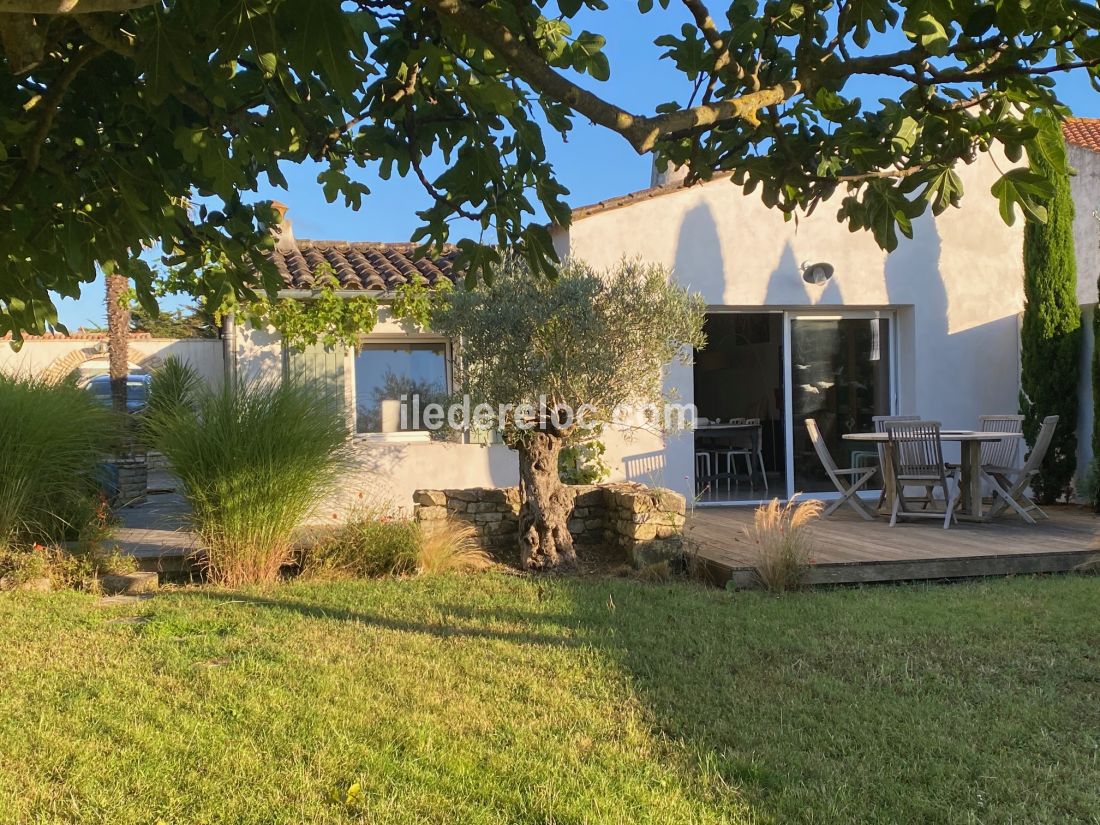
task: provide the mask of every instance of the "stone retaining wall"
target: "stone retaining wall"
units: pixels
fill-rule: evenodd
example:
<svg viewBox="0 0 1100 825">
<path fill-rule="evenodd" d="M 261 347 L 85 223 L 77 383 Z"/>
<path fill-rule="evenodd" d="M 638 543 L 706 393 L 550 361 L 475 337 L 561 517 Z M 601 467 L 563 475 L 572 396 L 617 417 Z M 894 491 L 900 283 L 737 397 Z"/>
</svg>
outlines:
<svg viewBox="0 0 1100 825">
<path fill-rule="evenodd" d="M 620 548 L 628 559 L 638 567 L 679 558 L 682 554 L 686 504 L 684 497 L 674 491 L 631 483 L 566 487 L 574 502 L 568 525 L 575 542 L 579 546 L 600 544 Z M 437 522 L 451 517 L 474 525 L 484 546 L 490 549 L 506 549 L 516 546 L 518 539 L 519 492 L 517 487 L 434 490 L 422 489 L 414 492 L 414 517 L 421 522 Z"/>
</svg>

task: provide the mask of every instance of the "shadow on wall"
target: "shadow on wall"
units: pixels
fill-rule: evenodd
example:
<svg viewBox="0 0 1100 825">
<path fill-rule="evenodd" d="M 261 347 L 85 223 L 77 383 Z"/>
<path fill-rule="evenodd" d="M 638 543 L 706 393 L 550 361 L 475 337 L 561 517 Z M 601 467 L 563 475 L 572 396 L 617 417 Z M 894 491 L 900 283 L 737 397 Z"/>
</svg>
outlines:
<svg viewBox="0 0 1100 825">
<path fill-rule="evenodd" d="M 810 306 L 814 303 L 801 276 L 800 263 L 796 258 L 790 242 L 786 241 L 776 267 L 769 276 L 764 302 L 765 306 L 787 305 L 794 306 Z"/>
<path fill-rule="evenodd" d="M 640 483 L 652 486 L 662 486 L 666 467 L 666 450 L 623 456 L 624 473 L 627 481 Z"/>
<path fill-rule="evenodd" d="M 1016 314 L 969 326 L 965 321 L 970 312 L 979 317 L 985 314 L 985 307 L 976 305 L 980 291 L 972 291 L 972 299 L 957 299 L 953 306 L 943 274 L 942 241 L 935 218 L 928 212 L 914 222 L 914 239 L 902 238 L 897 249 L 887 257 L 885 275 L 888 300 L 892 305 L 912 307 L 909 328 L 901 330 L 900 352 L 914 358 L 912 375 L 901 374 L 902 412 L 941 420 L 945 427 L 977 427 L 979 414 L 1011 414 L 1017 411 L 1019 362 Z M 953 325 L 961 328 L 952 333 Z"/>
<path fill-rule="evenodd" d="M 735 291 L 738 272 L 727 273 L 716 223 L 711 208 L 705 203 L 701 203 L 685 212 L 678 235 L 674 264 L 674 271 L 677 281 L 695 291 L 701 293 L 708 304 L 726 304 L 727 277 L 730 277 L 730 288 Z"/>
</svg>

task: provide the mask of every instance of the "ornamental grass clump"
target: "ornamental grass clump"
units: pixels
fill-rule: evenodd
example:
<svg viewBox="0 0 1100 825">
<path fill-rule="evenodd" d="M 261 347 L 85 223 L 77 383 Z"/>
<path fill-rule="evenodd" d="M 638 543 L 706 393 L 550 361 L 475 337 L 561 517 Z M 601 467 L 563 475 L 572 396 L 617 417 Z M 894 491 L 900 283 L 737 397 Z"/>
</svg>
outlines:
<svg viewBox="0 0 1100 825">
<path fill-rule="evenodd" d="M 292 560 L 294 536 L 300 524 L 332 489 L 346 454 L 346 431 L 343 414 L 317 387 L 295 382 L 255 382 L 214 392 L 202 391 L 196 397 L 156 409 L 146 425 L 151 441 L 166 457 L 181 481 L 192 510 L 191 520 L 203 546 L 202 558 L 209 580 L 227 586 L 273 582 Z"/>
<path fill-rule="evenodd" d="M 812 536 L 808 525 L 821 514 L 822 506 L 821 501 L 809 500 L 797 502 L 793 499 L 783 506 L 777 498 L 767 504 L 759 506 L 754 513 L 753 524 L 745 529 L 748 540 L 754 544 L 757 550 L 756 573 L 762 585 L 772 592 L 782 592 L 800 587 L 807 568 L 812 562 Z"/>
<path fill-rule="evenodd" d="M 319 534 L 302 555 L 302 574 L 309 578 L 325 580 L 389 576 L 430 575 L 479 571 L 491 567 L 491 560 L 479 546 L 476 528 L 469 524 L 455 521 L 426 524 L 407 518 L 396 507 L 385 505 L 360 505 L 353 510 L 344 522 Z"/>
<path fill-rule="evenodd" d="M 0 546 L 15 544 L 48 543 L 74 537 L 85 528 L 84 517 L 89 516 L 97 482 L 97 468 L 117 432 L 116 417 L 72 382 L 51 385 L 37 380 L 0 376 Z"/>
<path fill-rule="evenodd" d="M 446 521 L 441 523 L 419 524 L 419 540 L 416 559 L 416 571 L 418 575 L 432 575 L 481 571 L 491 566 L 491 559 L 480 547 L 477 531 L 473 525 L 452 521 Z"/>
<path fill-rule="evenodd" d="M 349 512 L 345 520 L 321 532 L 303 553 L 302 564 L 303 575 L 317 579 L 341 579 L 373 577 L 409 573 L 415 569 L 419 537 L 418 525 L 390 505 L 374 504 L 359 504 Z"/>
</svg>

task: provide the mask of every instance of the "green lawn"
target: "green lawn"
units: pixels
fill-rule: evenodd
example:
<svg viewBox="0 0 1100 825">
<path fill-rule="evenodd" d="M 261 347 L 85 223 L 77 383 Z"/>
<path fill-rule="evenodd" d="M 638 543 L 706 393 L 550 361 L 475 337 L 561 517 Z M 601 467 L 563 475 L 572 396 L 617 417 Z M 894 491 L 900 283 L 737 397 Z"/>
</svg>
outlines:
<svg viewBox="0 0 1100 825">
<path fill-rule="evenodd" d="M 613 579 L 539 580 L 496 573 L 463 578 L 287 585 L 263 594 L 187 589 L 130 606 L 102 607 L 83 594 L 0 595 L 0 822 L 207 823 L 366 822 L 1033 822 L 1099 821 L 1100 802 L 1100 578 L 1074 577 L 972 584 L 802 593 L 779 598 Z"/>
</svg>

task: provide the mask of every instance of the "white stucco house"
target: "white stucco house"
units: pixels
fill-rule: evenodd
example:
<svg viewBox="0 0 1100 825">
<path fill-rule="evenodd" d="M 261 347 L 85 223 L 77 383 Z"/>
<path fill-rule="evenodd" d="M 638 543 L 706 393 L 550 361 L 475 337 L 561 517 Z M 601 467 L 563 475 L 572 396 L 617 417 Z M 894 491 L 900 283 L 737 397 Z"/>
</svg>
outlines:
<svg viewBox="0 0 1100 825">
<path fill-rule="evenodd" d="M 613 477 L 663 485 L 712 503 L 755 502 L 769 496 L 832 492 L 810 445 L 803 421 L 816 417 L 838 462 L 859 462 L 858 447 L 840 438 L 846 432 L 871 429 L 874 414 L 918 414 L 954 428 L 974 428 L 981 414 L 1017 411 L 1020 363 L 1019 325 L 1024 305 L 1022 278 L 1022 220 L 1008 227 L 988 189 L 999 174 L 990 157 L 984 155 L 958 170 L 967 192 L 960 208 L 916 221 L 915 236 L 887 255 L 867 232 L 851 233 L 828 204 L 792 222 L 724 180 L 688 187 L 674 181 L 575 210 L 571 227 L 552 229 L 557 250 L 603 268 L 628 255 L 669 266 L 678 281 L 706 298 L 709 343 L 692 365 L 672 368 L 669 387 L 712 423 L 748 419 L 755 430 L 754 475 L 701 485 L 695 456 L 702 430 L 671 434 L 610 432 L 604 437 Z M 423 433 L 399 432 L 384 403 L 397 386 L 445 387 L 451 379 L 452 341 L 389 319 L 384 309 L 380 322 L 358 350 L 286 352 L 274 331 L 228 325 L 225 339 L 232 372 L 245 377 L 273 376 L 294 371 L 327 378 L 346 405 L 355 429 L 358 464 L 347 491 L 381 492 L 398 505 L 408 505 L 413 489 L 516 484 L 516 456 L 500 444 L 431 442 Z M 383 299 L 394 286 L 419 273 L 431 283 L 452 276 L 449 259 L 411 261 L 409 245 L 296 240 L 287 220 L 273 257 L 291 296 L 308 297 L 317 264 L 328 263 L 348 295 L 369 292 Z M 1080 302 L 1089 321 L 1097 303 L 1096 279 L 1100 271 L 1100 233 L 1092 212 L 1100 205 L 1100 121 L 1072 121 L 1067 127 L 1077 215 Z M 1086 352 L 1082 361 L 1082 416 L 1078 428 L 1085 462 L 1091 433 L 1091 391 Z"/>
</svg>

